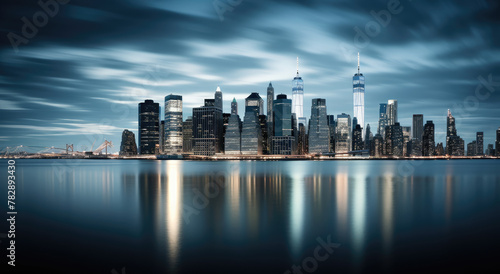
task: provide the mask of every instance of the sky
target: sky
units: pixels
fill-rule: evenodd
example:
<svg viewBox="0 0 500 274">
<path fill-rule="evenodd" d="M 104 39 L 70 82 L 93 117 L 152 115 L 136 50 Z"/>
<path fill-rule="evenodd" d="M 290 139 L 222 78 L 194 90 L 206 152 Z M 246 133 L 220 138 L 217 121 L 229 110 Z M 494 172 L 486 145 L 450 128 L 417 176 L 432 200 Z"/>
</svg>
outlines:
<svg viewBox="0 0 500 274">
<path fill-rule="evenodd" d="M 399 100 L 398 118 L 402 126 L 411 126 L 412 114 L 424 114 L 424 122 L 431 119 L 436 125 L 436 142 L 444 142 L 447 110 L 451 110 L 456 119 L 458 133 L 467 143 L 473 140 L 477 131 L 484 131 L 485 145 L 494 143 L 496 129 L 500 127 L 500 12 L 498 1 L 424 1 L 398 0 L 328 1 L 304 0 L 289 1 L 249 0 L 152 0 L 138 1 L 122 0 L 92 1 L 66 0 L 42 0 L 43 5 L 27 0 L 10 0 L 1 2 L 0 83 L 0 148 L 18 146 L 63 147 L 70 143 L 79 151 L 95 148 L 106 139 L 114 143 L 113 152 L 119 151 L 122 130 L 128 129 L 137 134 L 138 103 L 150 98 L 159 103 L 163 111 L 164 96 L 171 94 L 183 95 L 183 117 L 192 116 L 192 108 L 202 106 L 204 98 L 213 98 L 217 85 L 222 88 L 225 112 L 230 112 L 230 103 L 235 97 L 239 105 L 240 115 L 244 114 L 244 98 L 257 91 L 265 101 L 269 81 L 275 88 L 275 95 L 283 93 L 291 98 L 292 80 L 296 72 L 296 58 L 299 57 L 299 72 L 304 81 L 304 114 L 309 117 L 312 98 L 326 98 L 328 114 L 353 113 L 352 98 L 352 75 L 357 72 L 357 53 L 360 53 L 361 72 L 366 76 L 365 119 L 373 131 L 377 129 L 379 104 L 391 99 Z"/>
</svg>

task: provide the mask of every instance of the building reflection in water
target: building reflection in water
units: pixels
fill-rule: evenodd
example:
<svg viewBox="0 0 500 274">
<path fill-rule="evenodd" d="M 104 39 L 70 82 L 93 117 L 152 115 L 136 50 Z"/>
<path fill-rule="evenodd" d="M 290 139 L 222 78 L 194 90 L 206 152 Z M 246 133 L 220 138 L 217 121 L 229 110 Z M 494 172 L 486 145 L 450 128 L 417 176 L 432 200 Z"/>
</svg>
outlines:
<svg viewBox="0 0 500 274">
<path fill-rule="evenodd" d="M 182 167 L 183 161 L 177 161 L 165 161 L 163 165 L 166 165 L 166 175 L 167 179 L 166 184 L 166 216 L 165 220 L 168 245 L 168 252 L 169 260 L 173 266 L 178 263 L 178 256 L 181 238 L 182 206 L 182 196 L 183 184 Z M 165 203 L 159 204 L 160 207 L 165 207 Z M 159 218 L 160 221 L 163 218 Z"/>
<path fill-rule="evenodd" d="M 366 181 L 368 173 L 364 164 L 361 162 L 354 166 L 355 170 L 350 175 L 352 187 L 348 188 L 352 191 L 352 195 L 350 192 L 352 212 L 352 224 L 353 226 L 352 231 L 353 247 L 355 254 L 356 265 L 361 266 L 363 255 L 365 241 L 366 225 Z"/>
<path fill-rule="evenodd" d="M 305 222 L 304 213 L 305 215 L 305 185 L 304 181 L 306 173 L 304 169 L 306 165 L 297 165 L 292 162 L 288 162 L 286 168 L 287 166 L 286 174 L 290 174 L 291 195 L 290 204 L 290 220 L 289 229 L 290 227 L 291 251 L 294 257 L 301 256 L 303 250 L 302 249 L 303 233 Z"/>
<path fill-rule="evenodd" d="M 340 239 L 347 239 L 348 226 L 347 224 L 349 195 L 348 194 L 348 171 L 346 166 L 340 166 L 337 170 L 335 177 L 335 183 L 336 211 L 337 219 L 336 223 L 339 236 Z"/>
</svg>

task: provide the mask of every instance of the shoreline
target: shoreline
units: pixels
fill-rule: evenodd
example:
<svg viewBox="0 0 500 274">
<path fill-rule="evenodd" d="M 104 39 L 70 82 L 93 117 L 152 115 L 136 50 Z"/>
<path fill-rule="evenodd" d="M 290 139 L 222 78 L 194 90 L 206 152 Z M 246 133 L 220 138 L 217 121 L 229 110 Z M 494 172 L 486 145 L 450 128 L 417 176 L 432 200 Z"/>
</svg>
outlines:
<svg viewBox="0 0 500 274">
<path fill-rule="evenodd" d="M 0 157 L 2 159 L 41 159 L 92 160 L 175 160 L 198 161 L 340 161 L 349 161 L 353 160 L 357 161 L 382 160 L 473 160 L 496 159 L 500 159 L 498 156 L 438 156 L 426 157 L 422 156 L 414 157 L 381 157 L 359 156 L 342 157 L 326 156 L 298 155 L 278 156 L 280 155 L 240 155 L 236 156 L 226 155 L 207 156 L 189 155 L 174 155 L 170 156 L 166 155 L 148 155 L 132 156 L 102 155 L 84 156 L 80 155 L 14 155 L 12 157 L 4 156 Z"/>
</svg>

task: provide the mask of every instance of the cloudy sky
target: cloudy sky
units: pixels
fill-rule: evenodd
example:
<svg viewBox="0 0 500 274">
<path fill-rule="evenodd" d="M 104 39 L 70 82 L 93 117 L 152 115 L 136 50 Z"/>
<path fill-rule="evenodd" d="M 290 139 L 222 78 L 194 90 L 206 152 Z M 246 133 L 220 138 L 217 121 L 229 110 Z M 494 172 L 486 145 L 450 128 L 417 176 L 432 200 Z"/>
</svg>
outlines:
<svg viewBox="0 0 500 274">
<path fill-rule="evenodd" d="M 268 82 L 272 82 L 277 94 L 284 93 L 291 97 L 291 81 L 295 75 L 296 57 L 300 58 L 300 73 L 305 83 L 304 113 L 309 117 L 312 98 L 326 98 L 328 114 L 352 113 L 352 77 L 357 69 L 357 51 L 361 56 L 361 71 L 366 76 L 365 121 L 376 129 L 379 104 L 395 98 L 399 103 L 399 120 L 403 126 L 411 126 L 412 113 L 423 113 L 425 120 L 434 120 L 437 142 L 444 140 L 447 109 L 451 109 L 457 120 L 458 133 L 469 143 L 475 136 L 475 131 L 484 131 L 485 145 L 494 142 L 495 131 L 500 125 L 500 12 L 498 1 L 424 1 L 396 0 L 330 1 L 300 0 L 293 1 L 221 0 L 116 0 L 98 1 L 60 0 L 60 4 L 42 7 L 34 1 L 8 0 L 1 3 L 0 86 L 0 147 L 21 145 L 63 147 L 68 143 L 74 144 L 76 150 L 87 149 L 105 139 L 113 141 L 117 152 L 123 129 L 137 130 L 137 103 L 150 98 L 162 104 L 164 96 L 172 93 L 183 96 L 185 119 L 192 114 L 192 108 L 203 104 L 203 99 L 211 97 L 219 84 L 224 93 L 224 111 L 228 113 L 233 96 L 238 100 L 241 115 L 244 98 L 252 92 L 259 92 L 264 99 Z"/>
</svg>

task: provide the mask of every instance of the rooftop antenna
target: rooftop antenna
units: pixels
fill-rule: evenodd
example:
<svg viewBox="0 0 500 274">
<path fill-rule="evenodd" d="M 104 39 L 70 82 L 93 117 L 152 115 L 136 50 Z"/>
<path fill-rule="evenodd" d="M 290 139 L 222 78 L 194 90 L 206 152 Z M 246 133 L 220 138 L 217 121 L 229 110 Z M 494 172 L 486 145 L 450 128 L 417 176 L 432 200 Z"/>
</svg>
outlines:
<svg viewBox="0 0 500 274">
<path fill-rule="evenodd" d="M 299 68 L 298 70 L 299 64 L 299 57 L 297 57 L 297 75 L 299 75 Z"/>
<path fill-rule="evenodd" d="M 360 73 L 360 56 L 358 51 L 358 76 Z"/>
</svg>

